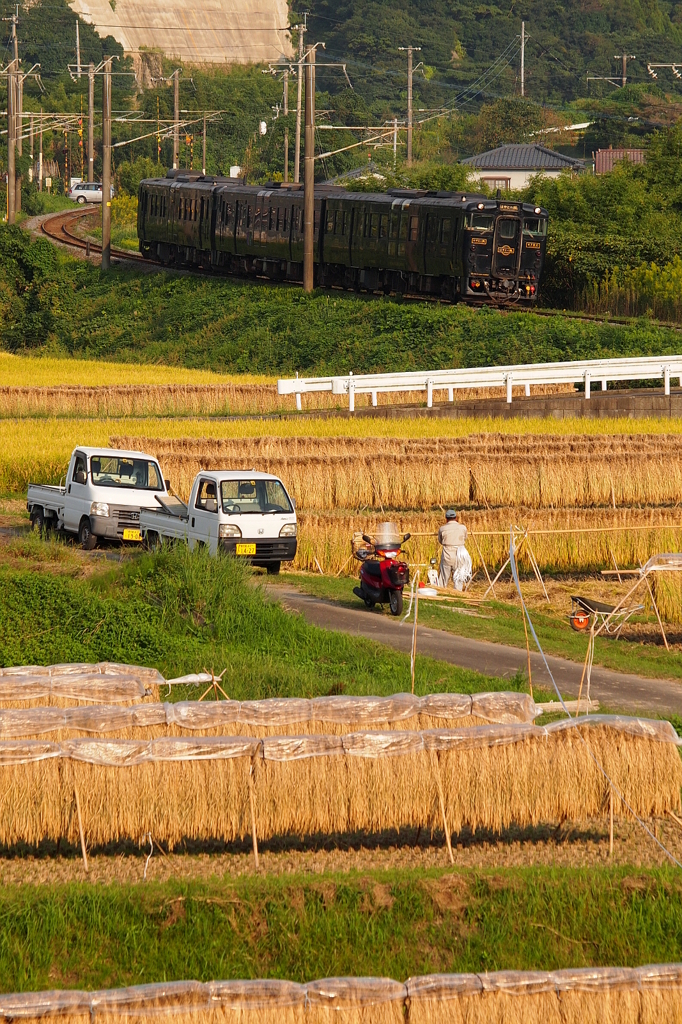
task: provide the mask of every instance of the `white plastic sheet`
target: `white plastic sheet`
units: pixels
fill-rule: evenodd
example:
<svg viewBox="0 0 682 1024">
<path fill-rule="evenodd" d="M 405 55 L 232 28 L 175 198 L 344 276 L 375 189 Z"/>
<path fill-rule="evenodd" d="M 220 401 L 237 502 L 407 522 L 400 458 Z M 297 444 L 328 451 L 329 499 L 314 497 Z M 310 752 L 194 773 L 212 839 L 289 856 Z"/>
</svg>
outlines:
<svg viewBox="0 0 682 1024">
<path fill-rule="evenodd" d="M 346 755 L 369 758 L 391 757 L 417 753 L 426 750 L 443 751 L 507 745 L 531 739 L 549 739 L 554 732 L 602 727 L 656 741 L 682 745 L 671 725 L 667 722 L 617 716 L 600 715 L 565 720 L 543 727 L 522 723 L 507 725 L 490 725 L 448 730 L 426 730 L 364 731 L 338 735 L 271 736 L 262 739 L 242 736 L 166 737 L 151 740 L 82 738 L 51 742 L 44 740 L 0 740 L 0 766 L 24 763 L 59 757 L 110 767 L 124 767 L 141 763 L 259 757 L 271 761 L 298 760 L 315 757 Z"/>
<path fill-rule="evenodd" d="M 520 998 L 551 993 L 575 992 L 596 995 L 619 991 L 670 991 L 682 988 L 682 964 L 675 963 L 631 968 L 581 968 L 552 971 L 504 971 L 475 974 L 441 974 L 413 977 L 402 983 L 389 978 L 328 978 L 301 984 L 277 979 L 200 982 L 186 981 L 142 985 L 112 990 L 86 991 L 61 990 L 40 992 L 0 994 L 0 1015 L 6 1020 L 27 1020 L 64 1016 L 89 1016 L 92 1022 L 100 1015 L 127 1017 L 134 1016 L 159 1016 L 218 1010 L 269 1010 L 275 1020 L 278 1012 L 291 1007 L 299 1010 L 302 1018 L 317 1007 L 341 1010 L 387 1006 L 391 1004 L 415 1005 L 424 1000 L 442 1004 L 443 1019 L 448 1020 L 448 1002 L 481 998 L 497 993 Z"/>
</svg>

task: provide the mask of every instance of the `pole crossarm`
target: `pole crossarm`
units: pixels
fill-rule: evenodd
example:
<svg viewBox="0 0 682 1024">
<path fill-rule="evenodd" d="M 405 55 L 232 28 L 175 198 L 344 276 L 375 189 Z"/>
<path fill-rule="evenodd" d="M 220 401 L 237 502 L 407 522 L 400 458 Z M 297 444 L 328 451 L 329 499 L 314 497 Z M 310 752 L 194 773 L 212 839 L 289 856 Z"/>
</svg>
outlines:
<svg viewBox="0 0 682 1024">
<path fill-rule="evenodd" d="M 434 391 L 447 389 L 453 401 L 455 389 L 486 388 L 506 388 L 506 401 L 511 405 L 513 385 L 526 387 L 527 395 L 531 385 L 568 384 L 584 384 L 584 400 L 590 400 L 592 382 L 600 382 L 604 392 L 609 381 L 663 380 L 665 394 L 670 395 L 670 377 L 682 379 L 682 355 L 671 355 L 660 357 L 645 357 L 586 360 L 539 364 L 523 364 L 492 367 L 421 371 L 401 373 L 343 375 L 313 378 L 300 377 L 278 380 L 278 395 L 295 394 L 299 405 L 300 395 L 325 391 L 349 397 L 349 408 L 353 411 L 355 394 L 427 391 L 427 407 L 432 407 Z"/>
</svg>

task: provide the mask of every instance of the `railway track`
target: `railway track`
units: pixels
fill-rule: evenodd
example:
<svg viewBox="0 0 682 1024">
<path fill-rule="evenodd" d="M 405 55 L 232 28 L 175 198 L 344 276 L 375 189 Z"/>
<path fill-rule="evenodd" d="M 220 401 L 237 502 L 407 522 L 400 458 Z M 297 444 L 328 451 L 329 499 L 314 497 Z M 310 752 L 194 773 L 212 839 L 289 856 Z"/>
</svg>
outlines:
<svg viewBox="0 0 682 1024">
<path fill-rule="evenodd" d="M 93 209 L 87 208 L 63 211 L 47 218 L 41 223 L 41 232 L 51 239 L 66 245 L 83 250 L 87 253 L 101 253 L 102 248 L 100 244 L 82 238 L 74 233 L 72 228 L 78 221 L 93 214 Z M 148 264 L 158 262 L 143 258 L 140 254 L 111 247 L 111 256 L 118 259 Z"/>
<path fill-rule="evenodd" d="M 64 211 L 46 218 L 41 225 L 41 230 L 46 236 L 63 244 L 89 252 L 101 253 L 101 245 L 85 240 L 69 229 L 78 221 L 94 212 L 91 208 Z M 499 312 L 531 312 L 538 316 L 549 317 L 560 315 L 575 321 L 627 326 L 635 326 L 641 318 L 595 314 L 545 308 L 537 308 L 530 310 L 520 308 L 512 309 L 508 308 L 499 308 Z M 152 259 L 130 251 L 111 248 L 111 256 L 115 258 L 148 265 L 165 266 L 161 261 Z M 682 330 L 682 326 L 676 322 L 657 321 L 658 325 L 678 332 Z M 403 298 L 421 302 L 438 302 L 443 300 L 406 294 Z M 207 272 L 192 267 L 191 272 L 202 275 Z M 244 282 L 245 278 L 232 275 L 223 275 Z M 267 278 L 256 278 L 261 283 L 265 282 L 272 283 Z M 170 268 L 164 268 L 180 270 L 185 268 Z"/>
</svg>

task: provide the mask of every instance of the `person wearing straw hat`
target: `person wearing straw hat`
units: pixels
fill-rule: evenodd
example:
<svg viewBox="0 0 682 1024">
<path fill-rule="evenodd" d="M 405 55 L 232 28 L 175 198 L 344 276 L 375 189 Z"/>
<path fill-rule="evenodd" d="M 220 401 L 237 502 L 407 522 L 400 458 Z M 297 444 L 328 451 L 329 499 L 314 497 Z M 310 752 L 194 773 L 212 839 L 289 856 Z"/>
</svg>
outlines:
<svg viewBox="0 0 682 1024">
<path fill-rule="evenodd" d="M 465 546 L 467 535 L 466 526 L 458 521 L 456 509 L 448 509 L 445 515 L 446 523 L 439 528 L 438 535 L 438 541 L 442 546 L 442 550 L 438 582 L 440 587 L 447 588 L 452 577 L 455 590 L 462 591 L 472 576 L 472 564 L 470 556 Z"/>
</svg>

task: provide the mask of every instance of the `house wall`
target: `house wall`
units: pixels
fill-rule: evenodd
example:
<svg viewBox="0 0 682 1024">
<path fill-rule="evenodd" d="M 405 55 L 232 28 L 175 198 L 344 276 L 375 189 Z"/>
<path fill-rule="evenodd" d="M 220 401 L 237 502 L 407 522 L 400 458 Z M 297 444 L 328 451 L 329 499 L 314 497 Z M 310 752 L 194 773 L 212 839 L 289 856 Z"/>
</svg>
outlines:
<svg viewBox="0 0 682 1024">
<path fill-rule="evenodd" d="M 496 188 L 516 190 L 526 188 L 531 178 L 540 173 L 551 178 L 558 178 L 561 172 L 557 170 L 543 170 L 522 169 L 494 170 L 482 168 L 472 169 L 474 180 L 484 183 L 490 188 Z M 506 184 L 495 184 L 495 182 L 506 182 Z"/>
</svg>

